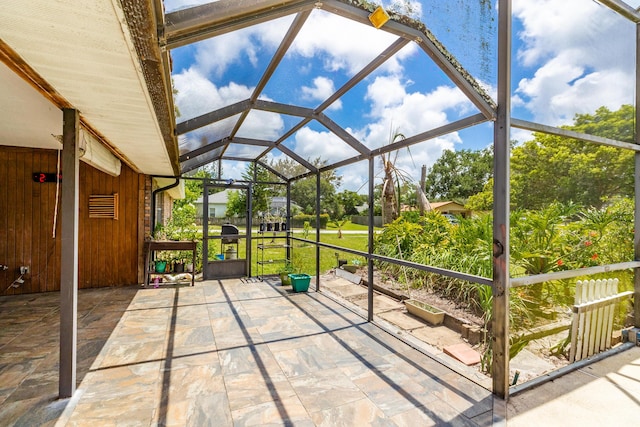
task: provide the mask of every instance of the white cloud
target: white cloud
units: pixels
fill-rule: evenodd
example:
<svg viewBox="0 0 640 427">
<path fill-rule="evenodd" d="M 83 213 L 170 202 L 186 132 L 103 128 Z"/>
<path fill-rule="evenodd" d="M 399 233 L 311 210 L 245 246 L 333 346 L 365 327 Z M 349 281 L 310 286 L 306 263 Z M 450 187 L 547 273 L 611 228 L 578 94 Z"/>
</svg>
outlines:
<svg viewBox="0 0 640 427">
<path fill-rule="evenodd" d="M 215 110 L 231 103 L 237 102 L 249 98 L 252 92 L 251 88 L 232 82 L 228 86 L 218 87 L 201 74 L 200 70 L 191 68 L 180 73 L 173 75 L 174 85 L 177 90 L 177 94 L 174 99 L 182 116 L 178 118 L 178 122 L 193 118 L 208 112 Z"/>
<path fill-rule="evenodd" d="M 303 97 L 305 100 L 324 101 L 335 92 L 333 81 L 325 77 L 315 77 L 313 81 L 313 86 L 304 86 L 301 88 Z M 342 102 L 338 98 L 329 108 L 329 110 L 338 110 L 342 108 Z"/>
<path fill-rule="evenodd" d="M 408 137 L 432 128 L 444 125 L 451 121 L 448 114 L 468 111 L 471 106 L 470 101 L 455 87 L 441 86 L 428 93 L 407 92 L 399 76 L 377 77 L 368 88 L 367 98 L 371 103 L 371 122 L 362 129 L 349 131 L 371 149 L 387 145 L 395 132 L 399 132 Z M 423 142 L 397 152 L 396 166 L 415 180 L 419 180 L 421 165 L 431 166 L 441 155 L 445 149 L 454 149 L 456 145 L 462 142 L 457 132 Z M 343 188 L 354 190 L 367 191 L 366 183 L 368 179 L 368 164 L 363 162 L 338 170 L 343 177 Z M 376 184 L 382 179 L 378 160 L 376 166 Z"/>
<path fill-rule="evenodd" d="M 408 93 L 406 87 L 398 76 L 388 76 L 386 77 L 378 77 L 369 87 L 366 98 L 372 102 L 371 116 L 375 121 L 369 125 L 364 140 L 368 146 L 372 148 L 382 146 L 389 142 L 390 133 L 392 129 L 409 136 L 443 125 L 449 122 L 447 111 L 462 113 L 469 111 L 472 105 L 459 89 L 449 86 L 439 86 L 429 93 L 422 93 L 418 92 Z M 457 136 L 449 140 L 460 142 Z"/>
<path fill-rule="evenodd" d="M 388 33 L 321 10 L 314 10 L 293 43 L 290 52 L 306 58 L 322 58 L 325 70 L 334 72 L 342 70 L 351 75 L 355 74 L 398 38 Z M 380 70 L 396 72 L 402 70 L 400 59 L 412 54 L 417 48 L 416 44 L 411 44 L 406 48 L 401 50 L 397 55 L 390 59 L 382 66 Z"/>
<path fill-rule="evenodd" d="M 195 62 L 194 66 L 204 75 L 212 75 L 219 78 L 232 64 L 242 64 L 246 68 L 249 64 L 255 69 L 258 65 L 258 52 L 263 49 L 275 50 L 282 39 L 292 19 L 291 17 L 285 17 L 276 20 L 232 32 L 202 41 L 194 45 L 196 49 L 194 56 Z"/>
<path fill-rule="evenodd" d="M 269 141 L 274 141 L 281 136 L 284 127 L 284 123 L 281 116 L 278 114 L 262 111 L 252 110 L 247 117 L 239 131 L 237 136 L 255 139 L 261 139 Z"/>
<path fill-rule="evenodd" d="M 333 163 L 337 161 L 352 157 L 358 154 L 357 152 L 333 133 L 326 131 L 316 131 L 308 127 L 304 127 L 295 134 L 295 146 L 294 151 L 303 158 L 313 160 L 318 157 L 329 162 L 327 163 Z"/>
<path fill-rule="evenodd" d="M 166 13 L 169 13 L 175 11 L 193 7 L 210 2 L 207 0 L 164 0 L 164 4 Z"/>
<path fill-rule="evenodd" d="M 591 113 L 601 106 L 617 109 L 621 104 L 633 102 L 635 51 L 635 26 L 611 11 L 593 1 L 566 0 L 561 2 L 550 0 L 541 0 L 536 2 L 522 1 L 513 2 L 513 14 L 522 22 L 523 30 L 517 35 L 523 43 L 518 52 L 517 58 L 520 64 L 531 71 L 532 76 L 521 79 L 516 89 L 514 107 L 522 106 L 528 110 L 534 120 L 553 125 L 570 123 L 576 113 Z"/>
<path fill-rule="evenodd" d="M 396 167 L 408 175 L 413 182 L 419 181 L 422 164 L 430 167 L 439 158 L 445 149 L 454 150 L 454 144 L 459 141 L 456 134 L 443 138 L 438 138 L 431 140 L 412 146 L 408 149 L 402 149 L 397 152 Z M 368 162 L 358 162 L 347 167 L 339 168 L 336 173 L 343 177 L 341 188 L 364 193 L 368 192 Z M 375 162 L 374 171 L 374 184 L 378 184 L 382 182 L 383 176 L 381 162 L 378 157 Z"/>
<path fill-rule="evenodd" d="M 176 121 L 181 122 L 201 115 L 239 101 L 248 99 L 254 89 L 233 82 L 223 87 L 218 87 L 203 76 L 198 70 L 191 68 L 173 76 L 175 86 L 178 92 L 175 98 L 175 102 L 182 115 Z M 275 140 L 281 133 L 284 125 L 281 117 L 276 114 L 258 111 L 253 111 L 244 122 L 239 135 L 256 139 Z M 181 140 L 181 154 L 196 148 L 202 144 L 202 137 L 206 138 L 207 142 L 211 142 L 221 135 L 226 137 L 235 123 L 236 117 L 233 117 L 191 132 Z"/>
</svg>

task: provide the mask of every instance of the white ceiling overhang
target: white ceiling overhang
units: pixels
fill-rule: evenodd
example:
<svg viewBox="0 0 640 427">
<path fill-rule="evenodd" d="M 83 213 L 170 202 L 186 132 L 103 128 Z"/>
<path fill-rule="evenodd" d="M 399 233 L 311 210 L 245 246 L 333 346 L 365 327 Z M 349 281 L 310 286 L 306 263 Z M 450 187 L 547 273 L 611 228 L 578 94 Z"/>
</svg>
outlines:
<svg viewBox="0 0 640 427">
<path fill-rule="evenodd" d="M 134 170 L 147 174 L 178 175 L 177 143 L 173 133 L 173 106 L 168 81 L 161 79 L 164 68 L 157 40 L 149 40 L 147 46 L 156 46 L 143 53 L 148 57 L 141 57 L 141 42 L 154 36 L 155 15 L 152 2 L 121 2 L 117 0 L 67 1 L 37 0 L 11 0 L 3 2 L 0 13 L 0 145 L 40 148 L 60 148 L 60 144 L 51 135 L 62 134 L 62 108 L 73 108 L 79 111 L 82 125 Z M 133 17 L 137 20 L 132 27 L 129 22 Z"/>
</svg>

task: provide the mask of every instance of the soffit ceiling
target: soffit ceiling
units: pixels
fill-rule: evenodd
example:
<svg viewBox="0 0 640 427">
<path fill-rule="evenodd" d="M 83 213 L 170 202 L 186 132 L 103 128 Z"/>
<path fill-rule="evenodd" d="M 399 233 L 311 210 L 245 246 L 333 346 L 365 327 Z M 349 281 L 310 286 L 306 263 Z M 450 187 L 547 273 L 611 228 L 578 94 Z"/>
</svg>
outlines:
<svg viewBox="0 0 640 427">
<path fill-rule="evenodd" d="M 256 161 L 267 168 L 272 154 L 287 156 L 302 165 L 307 172 L 298 177 L 318 171 L 311 160 L 295 150 L 295 144 L 288 143 L 297 133 L 306 128 L 327 130 L 336 137 L 327 146 L 327 151 L 333 150 L 332 144 L 342 145 L 339 150 L 345 157 L 328 163 L 322 169 L 344 166 L 387 152 L 428 140 L 493 119 L 495 115 L 495 104 L 479 85 L 435 38 L 422 23 L 403 16 L 391 14 L 391 20 L 376 30 L 368 18 L 375 8 L 355 0 L 333 0 L 323 1 L 297 0 L 284 1 L 280 0 L 220 0 L 198 6 L 169 12 L 165 16 L 165 27 L 160 42 L 163 48 L 173 53 L 184 47 L 233 33 L 239 33 L 260 25 L 283 26 L 283 21 L 287 23 L 280 32 L 281 37 L 268 62 L 256 67 L 261 73 L 251 75 L 248 65 L 240 63 L 227 74 L 239 77 L 234 83 L 238 86 L 249 87 L 251 92 L 246 98 L 239 98 L 208 110 L 177 119 L 176 129 L 182 171 L 187 173 L 207 164 L 220 161 Z M 441 127 L 406 136 L 406 140 L 381 147 L 367 146 L 346 128 L 332 120 L 328 113 L 332 104 L 346 99 L 354 88 L 410 43 L 416 43 L 420 52 L 458 87 L 476 108 L 468 117 Z M 371 31 L 383 31 L 390 35 L 388 45 L 359 70 L 355 71 L 322 102 L 312 105 L 278 101 L 278 90 L 291 92 L 300 88 L 288 87 L 282 76 L 295 71 L 282 71 L 287 56 L 297 37 L 306 31 L 306 25 L 312 14 L 334 14 L 358 24 L 360 31 L 359 37 L 364 43 L 374 35 Z M 278 134 L 264 135 L 256 124 L 276 117 L 285 124 Z M 323 29 L 340 33 L 341 27 Z M 221 82 L 211 81 L 211 85 L 224 86 Z M 430 77 L 425 70 L 425 79 Z"/>
<path fill-rule="evenodd" d="M 164 69 L 155 31 L 156 20 L 153 3 L 111 0 L 95 0 L 89 1 L 12 0 L 3 2 L 0 13 L 0 145 L 55 149 L 62 147 L 51 135 L 62 134 L 62 108 L 73 108 L 79 111 L 82 125 L 134 170 L 148 174 L 170 175 L 179 174 L 171 99 L 162 75 Z"/>
</svg>

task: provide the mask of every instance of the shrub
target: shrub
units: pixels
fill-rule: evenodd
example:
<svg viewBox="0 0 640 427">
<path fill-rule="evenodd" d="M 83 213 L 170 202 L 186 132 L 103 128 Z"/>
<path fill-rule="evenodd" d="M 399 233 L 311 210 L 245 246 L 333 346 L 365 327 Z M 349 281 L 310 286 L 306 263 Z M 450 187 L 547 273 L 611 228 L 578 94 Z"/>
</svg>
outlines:
<svg viewBox="0 0 640 427">
<path fill-rule="evenodd" d="M 305 222 L 309 222 L 309 223 L 312 228 L 316 228 L 316 215 L 300 214 L 292 217 L 291 226 L 297 228 L 302 228 Z M 329 214 L 320 214 L 320 229 L 326 229 L 329 221 Z"/>
</svg>

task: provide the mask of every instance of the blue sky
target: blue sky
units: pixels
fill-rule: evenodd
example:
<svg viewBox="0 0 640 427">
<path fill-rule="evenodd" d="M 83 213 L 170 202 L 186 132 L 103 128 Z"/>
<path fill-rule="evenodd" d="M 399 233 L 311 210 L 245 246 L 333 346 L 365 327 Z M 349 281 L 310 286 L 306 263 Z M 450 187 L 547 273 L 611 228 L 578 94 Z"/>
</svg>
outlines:
<svg viewBox="0 0 640 427">
<path fill-rule="evenodd" d="M 554 125 L 570 124 L 576 113 L 592 113 L 602 105 L 614 110 L 634 101 L 635 28 L 633 24 L 592 0 L 514 0 L 512 84 L 512 108 L 514 117 Z M 324 113 L 371 149 L 388 143 L 391 130 L 395 129 L 408 137 L 476 113 L 475 107 L 413 42 L 402 50 Z M 315 9 L 260 98 L 314 108 L 395 40 L 394 35 Z M 178 92 L 175 101 L 182 114 L 179 121 L 198 116 L 232 102 L 248 98 L 291 21 L 291 16 L 275 21 L 173 50 L 173 79 Z M 497 10 L 486 1 L 456 0 L 434 2 L 412 1 L 409 13 L 422 21 L 494 98 L 496 83 Z M 418 180 L 421 165 L 431 166 L 445 149 L 481 149 L 492 143 L 492 125 L 484 124 L 413 146 L 410 153 L 399 152 L 398 165 Z M 301 130 L 284 143 L 306 159 L 320 157 L 331 162 L 353 155 L 354 151 L 320 125 L 313 124 Z M 238 136 L 273 140 L 298 120 L 271 113 L 256 113 L 249 117 Z M 337 170 L 343 177 L 343 189 L 366 189 L 367 166 L 364 162 Z M 230 125 L 222 123 L 193 133 L 181 139 L 182 151 L 199 144 L 203 136 L 211 142 Z M 204 3 L 192 0 L 165 0 L 166 12 Z M 223 165 L 226 177 L 239 178 L 246 165 L 240 163 Z M 530 135 L 513 128 L 511 138 L 524 142 Z M 628 2 L 638 8 L 640 1 Z M 392 2 L 380 2 L 387 8 Z M 277 159 L 278 151 L 270 157 Z"/>
</svg>

